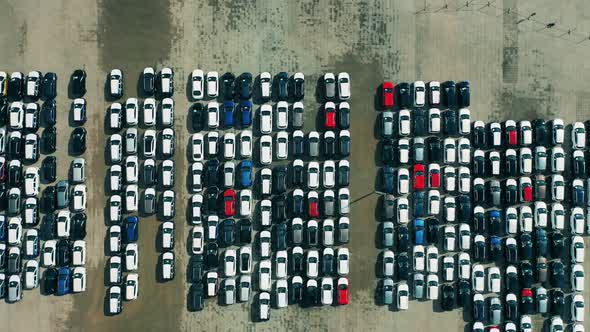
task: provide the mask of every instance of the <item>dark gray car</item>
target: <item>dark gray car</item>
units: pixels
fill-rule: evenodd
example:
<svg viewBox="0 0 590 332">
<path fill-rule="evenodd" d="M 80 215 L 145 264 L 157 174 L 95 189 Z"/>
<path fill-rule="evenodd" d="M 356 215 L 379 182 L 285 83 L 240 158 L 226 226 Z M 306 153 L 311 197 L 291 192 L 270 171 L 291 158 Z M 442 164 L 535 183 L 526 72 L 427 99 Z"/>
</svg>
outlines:
<svg viewBox="0 0 590 332">
<path fill-rule="evenodd" d="M 500 181 L 496 180 L 491 180 L 489 186 L 490 195 L 490 199 L 492 206 L 500 207 L 502 203 L 501 198 L 501 190 Z"/>
<path fill-rule="evenodd" d="M 69 198 L 69 185 L 68 181 L 64 180 L 58 182 L 56 186 L 57 196 L 57 208 L 60 209 L 68 208 L 70 199 Z"/>
<path fill-rule="evenodd" d="M 494 297 L 490 299 L 490 314 L 489 319 L 491 324 L 496 325 L 497 325 L 501 324 L 502 320 L 501 314 L 502 310 L 501 302 L 499 298 L 498 297 Z"/>
<path fill-rule="evenodd" d="M 308 136 L 308 146 L 309 156 L 312 157 L 317 157 L 319 156 L 320 142 L 319 134 L 316 132 L 310 132 Z"/>
<path fill-rule="evenodd" d="M 394 284 L 393 280 L 389 278 L 384 278 L 382 287 L 383 293 L 383 303 L 387 305 L 393 304 L 394 296 Z"/>
<path fill-rule="evenodd" d="M 347 217 L 340 217 L 338 220 L 337 226 L 338 234 L 338 242 L 343 244 L 349 242 L 349 218 Z"/>
<path fill-rule="evenodd" d="M 389 248 L 393 247 L 394 235 L 394 226 L 393 222 L 387 221 L 388 222 L 383 222 L 382 227 L 382 244 L 384 248 Z"/>
<path fill-rule="evenodd" d="M 304 108 L 302 103 L 296 102 L 298 103 L 293 104 L 291 115 L 292 123 L 292 127 L 295 129 L 299 129 L 303 128 L 304 122 Z"/>
<path fill-rule="evenodd" d="M 147 214 L 153 214 L 155 213 L 156 205 L 156 199 L 155 192 L 153 188 L 149 188 L 144 192 L 143 205 L 143 212 Z"/>
<path fill-rule="evenodd" d="M 9 192 L 8 199 L 8 211 L 7 211 L 9 215 L 17 215 L 20 213 L 21 205 L 21 192 L 19 188 L 11 188 Z"/>
<path fill-rule="evenodd" d="M 383 218 L 386 220 L 393 220 L 393 219 L 395 215 L 395 196 L 390 194 L 386 194 L 383 198 Z"/>
</svg>

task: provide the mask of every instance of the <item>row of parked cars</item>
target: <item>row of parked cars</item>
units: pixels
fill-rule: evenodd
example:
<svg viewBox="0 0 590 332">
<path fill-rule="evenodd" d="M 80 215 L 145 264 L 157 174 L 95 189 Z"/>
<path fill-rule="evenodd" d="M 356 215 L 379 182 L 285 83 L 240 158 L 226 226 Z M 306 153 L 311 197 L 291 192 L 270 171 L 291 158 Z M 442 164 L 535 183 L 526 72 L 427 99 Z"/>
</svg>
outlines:
<svg viewBox="0 0 590 332">
<path fill-rule="evenodd" d="M 450 109 L 462 108 L 470 106 L 470 85 L 468 81 L 461 81 L 457 83 L 453 81 L 446 81 L 441 84 L 439 81 L 431 81 L 427 83 L 423 81 L 416 81 L 412 83 L 402 82 L 395 84 L 389 81 L 381 83 L 379 89 L 380 109 L 385 110 L 395 108 L 402 109 L 406 109 L 410 108 L 421 109 L 427 106 L 432 107 L 442 107 Z"/>
</svg>

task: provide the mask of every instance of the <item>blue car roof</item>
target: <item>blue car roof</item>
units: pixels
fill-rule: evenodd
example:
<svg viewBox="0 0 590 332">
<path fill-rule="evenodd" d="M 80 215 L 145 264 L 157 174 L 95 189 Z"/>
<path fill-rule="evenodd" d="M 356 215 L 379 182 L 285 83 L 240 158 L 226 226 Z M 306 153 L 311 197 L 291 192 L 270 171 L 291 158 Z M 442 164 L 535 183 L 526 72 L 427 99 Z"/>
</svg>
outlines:
<svg viewBox="0 0 590 332">
<path fill-rule="evenodd" d="M 250 101 L 246 100 L 247 101 L 242 101 L 239 103 L 239 107 L 244 108 L 249 108 L 249 110 L 252 106 L 252 103 Z"/>
<path fill-rule="evenodd" d="M 136 216 L 128 216 L 126 221 L 129 223 L 138 223 L 138 217 Z"/>
<path fill-rule="evenodd" d="M 233 111 L 234 106 L 235 105 L 233 101 L 224 101 L 224 105 L 223 103 L 224 108 L 229 108 L 230 106 Z"/>
<path fill-rule="evenodd" d="M 70 269 L 66 267 L 60 267 L 58 271 L 58 274 L 65 274 L 69 275 L 70 273 Z"/>
<path fill-rule="evenodd" d="M 491 212 L 490 210 L 490 215 L 497 217 L 500 216 L 500 212 L 496 210 L 492 210 Z"/>
<path fill-rule="evenodd" d="M 253 165 L 251 160 L 245 160 L 241 162 L 242 166 L 242 167 L 246 166 L 251 168 Z"/>
<path fill-rule="evenodd" d="M 414 222 L 415 225 L 422 226 L 424 225 L 424 220 L 422 219 L 415 219 Z"/>
</svg>

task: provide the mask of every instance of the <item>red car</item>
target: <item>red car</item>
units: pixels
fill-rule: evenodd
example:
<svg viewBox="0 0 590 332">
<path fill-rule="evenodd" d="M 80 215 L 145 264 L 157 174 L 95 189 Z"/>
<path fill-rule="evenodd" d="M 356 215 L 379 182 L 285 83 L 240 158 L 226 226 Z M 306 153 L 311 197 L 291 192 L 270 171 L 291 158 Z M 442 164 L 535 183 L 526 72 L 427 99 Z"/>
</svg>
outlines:
<svg viewBox="0 0 590 332">
<path fill-rule="evenodd" d="M 429 187 L 432 189 L 436 189 L 440 187 L 440 166 L 436 165 L 430 165 L 429 168 Z"/>
<path fill-rule="evenodd" d="M 332 102 L 327 102 L 324 107 L 324 111 L 325 123 L 324 122 L 325 129 L 335 129 L 336 127 L 336 108 L 334 103 Z"/>
<path fill-rule="evenodd" d="M 236 203 L 236 195 L 235 191 L 231 189 L 226 189 L 228 190 L 225 190 L 223 195 L 224 199 L 224 212 L 227 217 L 230 217 L 235 215 Z"/>
<path fill-rule="evenodd" d="M 349 283 L 347 278 L 340 278 L 338 279 L 337 292 L 337 300 L 339 305 L 347 305 L 349 302 Z"/>
<path fill-rule="evenodd" d="M 517 146 L 518 144 L 518 134 L 515 122 L 511 120 L 507 120 L 505 125 L 506 137 L 507 145 L 510 146 Z"/>
<path fill-rule="evenodd" d="M 417 191 L 421 191 L 425 189 L 425 166 L 422 164 L 415 164 L 413 168 L 413 190 Z"/>
<path fill-rule="evenodd" d="M 393 108 L 394 106 L 394 84 L 391 82 L 383 82 L 382 87 L 382 107 L 385 108 Z"/>
<path fill-rule="evenodd" d="M 533 194 L 532 185 L 529 183 L 524 183 L 522 186 L 521 191 L 522 189 L 522 198 L 524 202 L 532 202 L 533 198 Z"/>
<path fill-rule="evenodd" d="M 308 211 L 309 217 L 314 218 L 320 217 L 319 216 L 319 198 L 317 192 L 310 192 L 309 191 L 307 200 L 308 202 Z"/>
</svg>

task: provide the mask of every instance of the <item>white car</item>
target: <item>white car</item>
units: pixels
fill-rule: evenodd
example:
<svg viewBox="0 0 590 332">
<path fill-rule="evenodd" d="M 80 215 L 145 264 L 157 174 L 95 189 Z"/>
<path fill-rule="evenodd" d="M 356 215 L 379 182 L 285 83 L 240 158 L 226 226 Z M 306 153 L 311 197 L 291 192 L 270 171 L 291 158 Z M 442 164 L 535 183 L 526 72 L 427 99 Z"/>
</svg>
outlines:
<svg viewBox="0 0 590 332">
<path fill-rule="evenodd" d="M 410 111 L 405 109 L 399 111 L 398 120 L 398 134 L 401 136 L 406 136 L 410 135 L 411 129 L 411 120 Z"/>
<path fill-rule="evenodd" d="M 465 194 L 469 194 L 471 191 L 471 176 L 469 168 L 462 166 L 458 168 L 458 174 L 459 192 Z"/>
<path fill-rule="evenodd" d="M 461 279 L 469 279 L 471 276 L 471 264 L 470 255 L 467 253 L 460 253 L 457 260 L 459 273 L 458 276 Z"/>
<path fill-rule="evenodd" d="M 336 256 L 337 262 L 337 272 L 339 276 L 347 276 L 349 273 L 350 268 L 349 267 L 350 254 L 348 248 L 342 247 L 337 250 Z"/>
<path fill-rule="evenodd" d="M 138 200 L 139 196 L 138 187 L 137 185 L 128 185 L 125 189 L 125 209 L 127 213 L 137 212 L 138 208 Z"/>
<path fill-rule="evenodd" d="M 420 245 L 415 245 L 413 248 L 413 265 L 414 271 L 418 271 L 421 272 L 425 270 L 425 251 L 424 246 Z"/>
<path fill-rule="evenodd" d="M 138 102 L 137 98 L 128 98 L 125 104 L 125 122 L 127 126 L 137 126 L 139 117 L 138 112 Z"/>
<path fill-rule="evenodd" d="M 215 158 L 217 154 L 217 144 L 219 137 L 219 133 L 216 131 L 211 131 L 207 133 L 207 139 L 206 137 L 207 145 L 207 150 L 208 158 Z"/>
<path fill-rule="evenodd" d="M 130 273 L 126 276 L 124 286 L 125 284 L 125 299 L 128 301 L 135 300 L 138 298 L 139 286 L 139 278 L 137 273 Z"/>
<path fill-rule="evenodd" d="M 332 305 L 333 301 L 333 279 L 329 277 L 323 277 L 321 280 L 321 291 L 320 289 L 321 295 L 321 301 L 322 305 Z"/>
<path fill-rule="evenodd" d="M 262 195 L 267 196 L 271 195 L 272 187 L 272 171 L 268 168 L 263 168 L 260 172 L 261 184 L 260 191 Z"/>
<path fill-rule="evenodd" d="M 270 165 L 272 162 L 272 155 L 273 157 L 272 148 L 272 136 L 268 135 L 263 135 L 260 139 L 260 163 L 264 165 Z"/>
<path fill-rule="evenodd" d="M 429 215 L 438 215 L 440 212 L 440 194 L 438 190 L 429 190 L 427 194 L 428 209 L 427 210 Z"/>
<path fill-rule="evenodd" d="M 72 108 L 73 117 L 73 121 L 77 123 L 84 123 L 86 120 L 86 100 L 83 98 L 77 98 L 72 102 L 73 110 Z M 27 104 L 27 109 L 29 108 L 28 105 L 30 105 L 31 104 Z M 25 119 L 25 123 L 27 123 L 27 119 Z M 33 103 L 33 105 L 37 106 L 38 105 Z M 29 127 L 26 124 L 25 125 L 25 127 Z"/>
<path fill-rule="evenodd" d="M 488 268 L 488 291 L 491 292 L 495 293 L 499 293 L 501 288 L 501 278 L 500 269 L 497 267 L 492 267 Z"/>
<path fill-rule="evenodd" d="M 174 125 L 174 100 L 171 98 L 164 98 L 161 103 L 160 118 L 160 125 L 166 127 L 173 127 Z"/>
<path fill-rule="evenodd" d="M 109 89 L 110 95 L 114 97 L 119 98 L 122 96 L 123 92 L 123 74 L 121 70 L 117 69 L 112 69 L 109 74 Z"/>
<path fill-rule="evenodd" d="M 224 159 L 229 160 L 234 159 L 235 157 L 235 152 L 236 146 L 235 135 L 232 133 L 225 133 L 223 137 L 223 155 Z"/>
<path fill-rule="evenodd" d="M 582 208 L 578 207 L 574 207 L 571 211 L 570 218 L 570 228 L 572 233 L 579 235 L 583 235 L 584 231 L 585 221 L 584 212 Z"/>
<path fill-rule="evenodd" d="M 156 114 L 157 110 L 156 106 L 156 102 L 154 98 L 146 98 L 143 103 L 143 121 L 145 126 L 150 127 L 154 126 L 156 123 Z"/>
<path fill-rule="evenodd" d="M 430 300 L 438 300 L 439 286 L 439 280 L 437 275 L 433 274 L 429 274 L 427 277 L 427 283 L 426 281 L 427 287 L 427 298 Z"/>
<path fill-rule="evenodd" d="M 19 246 L 21 245 L 23 229 L 22 226 L 21 218 L 19 217 L 13 217 L 9 219 L 8 228 L 8 239 L 7 244 L 11 246 Z"/>
<path fill-rule="evenodd" d="M 459 129 L 458 127 L 460 135 L 469 135 L 470 133 L 471 125 L 470 114 L 470 110 L 466 108 L 463 108 L 459 110 L 459 125 L 458 123 Z"/>
<path fill-rule="evenodd" d="M 547 168 L 547 149 L 543 146 L 536 146 L 534 152 L 534 162 L 535 170 L 540 172 L 544 172 Z M 574 154 L 576 153 L 575 151 Z"/>
<path fill-rule="evenodd" d="M 425 91 L 426 89 L 425 83 L 422 81 L 416 81 L 413 83 L 414 99 L 414 106 L 417 107 L 422 107 L 425 105 L 426 95 Z"/>
<path fill-rule="evenodd" d="M 260 75 L 260 97 L 265 100 L 266 100 L 270 99 L 271 95 L 271 83 L 272 77 L 270 73 L 266 72 L 262 72 Z"/>
<path fill-rule="evenodd" d="M 42 263 L 44 267 L 52 267 L 56 265 L 57 244 L 57 240 L 48 240 L 43 243 L 42 259 Z"/>
<path fill-rule="evenodd" d="M 340 188 L 338 191 L 337 201 L 338 203 L 338 210 L 340 215 L 347 215 L 350 211 L 350 192 L 348 188 Z"/>
<path fill-rule="evenodd" d="M 280 309 L 280 308 L 284 308 L 288 306 L 288 285 L 287 280 L 281 279 L 283 280 L 277 280 L 275 284 L 275 297 L 276 307 Z"/>
<path fill-rule="evenodd" d="M 19 130 L 23 128 L 24 122 L 24 106 L 22 102 L 18 101 L 15 101 L 10 104 L 9 115 L 9 128 L 12 130 Z"/>
<path fill-rule="evenodd" d="M 219 217 L 215 215 L 208 215 L 207 218 L 206 227 L 207 225 L 206 240 L 209 241 L 215 241 L 217 238 L 217 231 L 219 223 Z"/>
<path fill-rule="evenodd" d="M 578 235 L 572 237 L 571 242 L 570 252 L 571 258 L 572 263 L 584 263 L 585 248 L 584 241 L 582 237 Z"/>
<path fill-rule="evenodd" d="M 438 274 L 438 265 L 439 253 L 437 247 L 433 246 L 429 246 L 427 249 L 427 254 L 426 252 L 427 260 L 427 272 L 436 274 L 437 272 Z"/>
<path fill-rule="evenodd" d="M 441 113 L 439 109 L 437 108 L 430 108 L 428 112 L 428 120 L 429 118 L 428 126 L 428 130 L 430 134 L 437 134 L 441 132 Z"/>
<path fill-rule="evenodd" d="M 472 267 L 472 286 L 474 290 L 474 291 L 482 293 L 484 292 L 485 283 L 484 279 L 485 279 L 484 267 L 480 264 L 474 264 Z"/>
<path fill-rule="evenodd" d="M 24 192 L 25 196 L 30 197 L 37 197 L 39 194 L 39 187 L 40 183 L 39 174 L 39 169 L 36 167 L 28 167 L 24 173 Z"/>
<path fill-rule="evenodd" d="M 399 283 L 397 287 L 397 309 L 400 310 L 407 310 L 409 306 L 409 286 L 405 283 Z"/>
<path fill-rule="evenodd" d="M 572 266 L 571 273 L 571 279 L 570 281 L 572 290 L 576 292 L 583 292 L 585 288 L 584 283 L 585 285 L 585 277 L 584 268 L 582 264 L 575 264 Z"/>
<path fill-rule="evenodd" d="M 446 164 L 453 164 L 457 161 L 456 154 L 456 149 L 457 151 L 455 139 L 451 138 L 445 138 L 443 142 L 443 151 L 444 149 L 443 158 L 443 162 Z"/>
<path fill-rule="evenodd" d="M 249 130 L 242 130 L 239 137 L 240 146 L 239 150 L 241 158 L 250 158 L 252 155 L 253 143 L 253 139 L 252 132 Z"/>
<path fill-rule="evenodd" d="M 553 147 L 551 150 L 551 171 L 554 173 L 560 172 L 564 172 L 565 168 L 565 154 L 563 148 L 559 147 Z"/>
<path fill-rule="evenodd" d="M 272 282 L 271 272 L 272 270 L 272 265 L 270 260 L 263 260 L 259 263 L 258 282 L 258 286 L 260 291 L 270 291 Z"/>
<path fill-rule="evenodd" d="M 206 273 L 205 278 L 206 287 L 206 291 L 205 295 L 208 297 L 212 297 L 216 296 L 217 292 L 218 278 L 218 273 L 215 271 L 210 271 Z"/>
<path fill-rule="evenodd" d="M 244 217 L 248 217 L 251 215 L 252 207 L 251 209 L 252 201 L 252 194 L 251 190 L 247 189 L 244 189 L 240 191 L 239 196 L 239 208 L 240 216 Z"/>
<path fill-rule="evenodd" d="M 309 278 L 317 278 L 319 273 L 319 254 L 317 250 L 310 250 L 307 252 L 306 259 L 306 276 Z"/>
<path fill-rule="evenodd" d="M 276 122 L 276 128 L 280 130 L 284 130 L 287 129 L 288 123 L 288 109 L 289 107 L 287 102 L 285 101 L 279 101 L 276 106 L 275 120 Z"/>
<path fill-rule="evenodd" d="M 218 88 L 219 90 L 218 83 L 218 72 L 214 71 L 212 71 L 207 73 L 206 77 L 207 85 L 206 83 L 207 92 L 207 96 L 210 98 L 216 98 L 218 95 Z"/>
<path fill-rule="evenodd" d="M 201 254 L 203 253 L 204 243 L 204 229 L 202 226 L 198 225 L 192 228 L 191 233 L 191 250 L 193 254 Z"/>
<path fill-rule="evenodd" d="M 347 100 L 350 98 L 351 92 L 350 82 L 350 78 L 349 74 L 345 72 L 342 72 L 338 74 L 338 95 L 341 100 Z"/>
<path fill-rule="evenodd" d="M 551 226 L 553 230 L 563 230 L 565 227 L 565 211 L 563 205 L 559 203 L 553 203 L 551 206 Z"/>
<path fill-rule="evenodd" d="M 235 279 L 231 279 L 229 278 L 223 280 L 222 289 L 223 292 L 221 296 L 223 300 L 225 305 L 230 305 L 235 303 L 236 282 Z"/>
<path fill-rule="evenodd" d="M 584 322 L 585 318 L 585 301 L 583 295 L 579 294 L 576 294 L 572 296 L 571 308 L 571 317 L 573 322 Z"/>
<path fill-rule="evenodd" d="M 533 165 L 533 159 L 531 150 L 528 148 L 524 147 L 520 149 L 520 170 L 521 174 L 523 174 L 527 175 L 532 173 Z"/>
<path fill-rule="evenodd" d="M 199 69 L 196 69 L 192 71 L 191 76 L 191 95 L 193 100 L 199 100 L 203 99 L 204 91 L 204 75 L 203 71 Z"/>
<path fill-rule="evenodd" d="M 471 149 L 470 140 L 466 138 L 462 138 L 458 140 L 457 146 L 458 162 L 463 165 L 469 165 L 471 162 Z"/>
<path fill-rule="evenodd" d="M 564 121 L 561 119 L 554 119 L 552 122 L 552 137 L 553 145 L 558 145 L 563 144 L 564 140 Z"/>
<path fill-rule="evenodd" d="M 223 185 L 225 188 L 229 188 L 234 187 L 235 179 L 235 163 L 233 162 L 225 162 L 222 169 L 223 171 Z"/>
<path fill-rule="evenodd" d="M 551 197 L 553 201 L 563 201 L 565 197 L 565 184 L 563 176 L 555 174 L 551 178 L 551 192 L 552 196 Z"/>
<path fill-rule="evenodd" d="M 318 162 L 309 162 L 307 166 L 307 187 L 314 190 L 318 188 L 319 186 L 319 175 L 320 171 Z"/>
<path fill-rule="evenodd" d="M 450 252 L 455 251 L 456 243 L 456 235 L 455 226 L 453 225 L 449 225 L 444 227 L 444 247 L 445 251 Z"/>
<path fill-rule="evenodd" d="M 444 198 L 443 207 L 443 209 L 444 217 L 447 222 L 454 222 L 456 219 L 456 200 L 454 196 L 448 196 Z"/>
<path fill-rule="evenodd" d="M 219 110 L 219 103 L 215 101 L 212 101 L 207 104 L 207 124 L 208 128 L 212 129 L 220 127 L 219 126 L 220 119 Z"/>
<path fill-rule="evenodd" d="M 201 224 L 202 219 L 202 215 L 203 197 L 201 194 L 194 194 L 191 198 L 191 222 L 194 224 Z"/>
<path fill-rule="evenodd" d="M 26 231 L 25 236 L 25 243 L 23 247 L 26 256 L 34 257 L 38 255 L 39 241 L 39 233 L 37 229 L 30 229 Z"/>
<path fill-rule="evenodd" d="M 471 241 L 471 233 L 469 224 L 463 223 L 459 225 L 459 246 L 460 250 L 465 251 L 469 251 L 471 247 L 470 245 Z"/>
<path fill-rule="evenodd" d="M 493 176 L 499 176 L 501 171 L 500 153 L 497 151 L 491 151 L 489 154 L 490 170 L 490 174 Z"/>
<path fill-rule="evenodd" d="M 58 212 L 57 219 L 57 234 L 59 238 L 68 238 L 70 235 L 70 228 L 71 224 L 70 213 L 68 210 L 62 210 Z"/>
<path fill-rule="evenodd" d="M 121 219 L 122 209 L 122 199 L 120 195 L 112 195 L 109 199 L 109 220 L 110 224 L 114 224 L 119 223 Z"/>
<path fill-rule="evenodd" d="M 109 266 L 109 277 L 108 282 L 111 284 L 118 284 L 121 282 L 122 270 L 122 260 L 120 256 L 111 256 L 109 259 L 108 268 Z"/>
<path fill-rule="evenodd" d="M 73 268 L 72 275 L 72 291 L 75 293 L 85 292 L 86 290 L 86 271 L 85 267 L 81 267 L 80 266 Z"/>
<path fill-rule="evenodd" d="M 491 140 L 490 145 L 493 147 L 498 147 L 502 146 L 502 128 L 500 124 L 501 123 L 494 122 L 489 125 L 491 136 Z"/>
<path fill-rule="evenodd" d="M 165 221 L 167 222 L 162 223 L 160 235 L 162 249 L 166 250 L 170 250 L 173 249 L 174 245 L 174 240 L 175 230 L 174 223 L 169 221 Z"/>
<path fill-rule="evenodd" d="M 86 262 L 86 242 L 83 240 L 76 240 L 72 245 L 72 264 L 75 266 L 84 266 Z"/>
<path fill-rule="evenodd" d="M 403 197 L 399 197 L 396 201 L 397 219 L 398 223 L 403 225 L 408 224 L 409 220 L 409 202 L 407 198 Z"/>
<path fill-rule="evenodd" d="M 534 204 L 534 217 L 535 227 L 539 227 L 544 228 L 547 226 L 548 220 L 548 212 L 546 203 L 541 201 L 536 201 Z"/>
<path fill-rule="evenodd" d="M 382 273 L 384 277 L 393 277 L 395 268 L 395 263 L 394 265 L 395 257 L 394 252 L 390 250 L 384 250 L 382 255 L 383 263 L 383 273 Z"/>
<path fill-rule="evenodd" d="M 227 277 L 233 277 L 236 275 L 237 267 L 237 254 L 236 250 L 232 249 L 228 249 L 224 251 L 223 260 L 223 268 L 224 276 Z"/>
<path fill-rule="evenodd" d="M 275 276 L 280 279 L 287 278 L 287 277 L 288 255 L 286 250 L 280 250 L 276 252 L 275 257 Z"/>
<path fill-rule="evenodd" d="M 196 133 L 191 136 L 191 152 L 192 160 L 195 161 L 202 161 L 204 158 L 204 138 L 203 134 L 199 133 Z"/>
<path fill-rule="evenodd" d="M 133 184 L 138 182 L 139 176 L 139 164 L 137 156 L 129 156 L 125 158 L 125 182 L 128 184 Z"/>
<path fill-rule="evenodd" d="M 123 143 L 122 136 L 118 134 L 114 134 L 112 135 L 111 135 L 109 144 L 110 148 L 110 161 L 113 163 L 117 163 L 121 162 L 122 158 L 122 153 Z"/>
<path fill-rule="evenodd" d="M 24 270 L 24 289 L 33 289 L 39 286 L 39 265 L 37 261 L 33 260 L 30 260 L 25 263 Z"/>
<path fill-rule="evenodd" d="M 270 231 L 264 230 L 266 231 L 261 231 L 259 237 L 259 252 L 260 256 L 262 259 L 266 259 L 270 258 L 271 254 L 271 235 Z"/>
<path fill-rule="evenodd" d="M 272 201 L 268 199 L 265 199 L 260 202 L 260 209 L 261 213 L 260 217 L 261 221 L 261 225 L 264 227 L 270 227 L 272 223 Z"/>
<path fill-rule="evenodd" d="M 30 98 L 37 98 L 39 95 L 39 88 L 41 84 L 42 76 L 42 74 L 38 71 L 32 71 L 30 72 L 29 72 L 26 78 L 26 83 L 25 88 L 26 92 L 26 96 Z"/>
<path fill-rule="evenodd" d="M 270 134 L 272 131 L 272 106 L 268 104 L 265 104 L 261 106 L 259 113 L 260 128 L 260 132 L 263 134 Z"/>
<path fill-rule="evenodd" d="M 398 162 L 401 164 L 408 164 L 410 159 L 410 142 L 408 139 L 404 138 L 400 138 L 398 141 L 397 145 L 398 155 Z"/>
<path fill-rule="evenodd" d="M 122 106 L 120 103 L 116 102 L 112 104 L 111 104 L 109 108 L 109 129 L 114 130 L 120 130 L 122 127 L 122 119 L 123 117 Z"/>
<path fill-rule="evenodd" d="M 446 166 L 443 170 L 444 187 L 445 191 L 450 192 L 454 192 L 456 189 L 456 172 L 454 167 L 450 166 Z"/>
<path fill-rule="evenodd" d="M 283 160 L 287 159 L 288 155 L 288 134 L 286 131 L 282 131 L 277 133 L 276 138 L 276 156 L 278 160 Z"/>
<path fill-rule="evenodd" d="M 584 124 L 581 122 L 576 122 L 572 125 L 571 138 L 572 142 L 572 146 L 576 149 L 584 149 L 586 144 L 586 132 Z"/>
<path fill-rule="evenodd" d="M 397 173 L 397 193 L 401 195 L 404 195 L 409 193 L 410 187 L 410 183 L 409 185 L 410 179 L 409 170 L 406 168 L 398 168 Z"/>
<path fill-rule="evenodd" d="M 258 301 L 258 306 L 257 304 L 258 311 L 257 313 L 258 317 L 256 317 L 262 321 L 266 321 L 270 319 L 270 308 L 271 304 L 270 295 L 268 292 L 262 292 L 259 294 Z M 311 280 L 314 281 L 316 280 Z"/>
<path fill-rule="evenodd" d="M 137 243 L 130 243 L 126 245 L 125 250 L 125 267 L 126 271 L 136 271 L 138 268 L 138 247 Z"/>
<path fill-rule="evenodd" d="M 322 174 L 323 186 L 326 188 L 332 188 L 335 186 L 336 178 L 336 174 L 335 169 L 336 167 L 334 161 L 328 160 L 323 163 Z"/>
<path fill-rule="evenodd" d="M 521 232 L 532 232 L 533 230 L 533 216 L 531 208 L 528 206 L 521 206 L 519 210 L 519 227 Z"/>
</svg>

